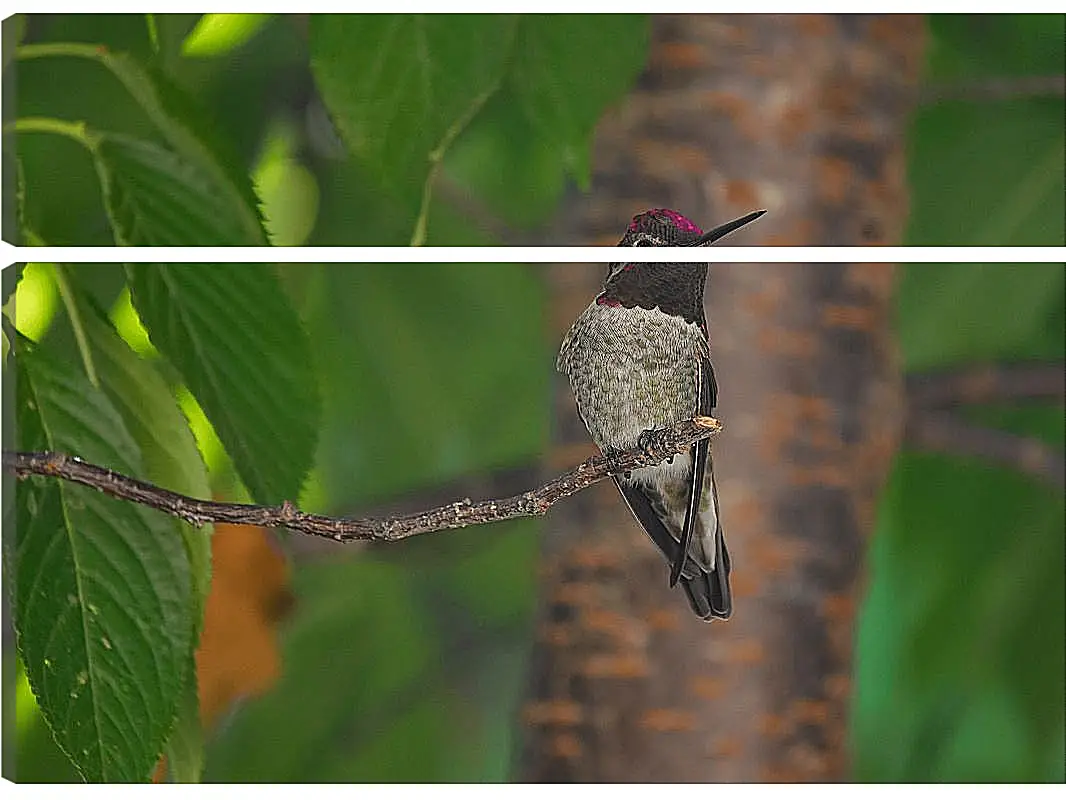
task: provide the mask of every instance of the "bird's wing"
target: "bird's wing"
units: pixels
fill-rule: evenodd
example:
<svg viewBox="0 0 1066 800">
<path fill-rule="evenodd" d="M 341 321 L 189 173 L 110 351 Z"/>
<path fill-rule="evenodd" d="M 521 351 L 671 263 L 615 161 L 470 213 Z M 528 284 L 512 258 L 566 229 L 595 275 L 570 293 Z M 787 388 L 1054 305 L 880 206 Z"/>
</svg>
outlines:
<svg viewBox="0 0 1066 800">
<path fill-rule="evenodd" d="M 706 470 L 709 442 L 704 438 L 691 448 L 691 468 L 687 495 L 688 499 L 684 520 L 681 530 L 679 552 L 672 565 L 669 583 L 671 587 L 676 585 L 680 577 L 685 559 L 683 555 L 689 552 L 700 511 L 700 504 Z M 697 394 L 696 410 L 700 415 L 708 415 L 715 403 L 716 387 L 712 366 L 708 358 L 704 357 L 698 361 Z"/>
<path fill-rule="evenodd" d="M 703 571 L 707 584 L 702 587 L 713 617 L 725 619 L 732 614 L 732 603 L 730 585 L 730 575 L 731 565 L 720 521 L 719 503 L 713 467 L 713 460 L 709 452 L 709 440 L 704 440 L 698 443 L 705 446 L 705 468 L 700 478 L 703 482 L 703 497 L 699 507 L 701 522 L 700 528 L 704 541 L 693 543 L 693 547 L 703 551 L 711 569 Z M 709 416 L 713 413 L 717 398 L 717 386 L 712 366 L 708 357 L 701 360 L 701 387 L 699 413 Z"/>
</svg>

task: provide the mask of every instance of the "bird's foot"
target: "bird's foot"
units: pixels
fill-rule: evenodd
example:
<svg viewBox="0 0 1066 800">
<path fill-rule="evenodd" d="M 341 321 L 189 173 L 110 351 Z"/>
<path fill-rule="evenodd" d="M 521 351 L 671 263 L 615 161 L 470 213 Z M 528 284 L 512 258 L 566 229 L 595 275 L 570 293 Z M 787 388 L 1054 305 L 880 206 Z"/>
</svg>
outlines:
<svg viewBox="0 0 1066 800">
<path fill-rule="evenodd" d="M 638 447 L 649 457 L 660 461 L 667 457 L 667 453 L 663 452 L 661 438 L 656 430 L 652 429 L 648 429 L 639 434 L 637 442 Z"/>
</svg>

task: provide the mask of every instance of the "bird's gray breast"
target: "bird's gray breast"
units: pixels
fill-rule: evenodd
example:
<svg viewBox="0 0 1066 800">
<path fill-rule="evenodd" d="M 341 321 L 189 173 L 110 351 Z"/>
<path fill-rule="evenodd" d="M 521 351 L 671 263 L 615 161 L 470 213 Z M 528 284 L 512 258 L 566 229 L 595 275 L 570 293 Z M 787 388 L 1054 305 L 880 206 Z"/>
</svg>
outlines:
<svg viewBox="0 0 1066 800">
<path fill-rule="evenodd" d="M 603 449 L 622 449 L 634 446 L 642 431 L 665 426 L 694 415 L 697 410 L 700 359 L 707 355 L 707 342 L 699 326 L 655 309 L 604 305 L 593 302 L 574 323 L 563 342 L 556 366 L 569 377 L 580 415 L 594 440 Z"/>
</svg>

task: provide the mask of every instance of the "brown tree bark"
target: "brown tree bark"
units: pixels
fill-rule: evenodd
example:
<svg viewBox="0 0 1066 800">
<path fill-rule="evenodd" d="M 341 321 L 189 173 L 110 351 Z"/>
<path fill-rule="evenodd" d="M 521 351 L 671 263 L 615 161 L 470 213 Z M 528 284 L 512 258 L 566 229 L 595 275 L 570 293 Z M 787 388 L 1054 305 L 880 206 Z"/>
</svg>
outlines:
<svg viewBox="0 0 1066 800">
<path fill-rule="evenodd" d="M 524 711 L 525 737 L 520 778 L 529 781 L 693 781 L 838 780 L 847 778 L 846 733 L 855 612 L 860 598 L 861 566 L 879 492 L 895 453 L 901 429 L 902 384 L 890 329 L 894 270 L 891 265 L 718 265 L 710 269 L 707 310 L 724 433 L 712 444 L 727 540 L 733 557 L 734 618 L 709 625 L 694 618 L 680 592 L 667 588 L 668 566 L 637 526 L 612 485 L 597 486 L 553 510 L 548 523 L 530 697 Z M 898 242 L 905 221 L 904 140 L 922 54 L 922 19 L 903 16 L 703 16 L 655 17 L 649 68 L 628 100 L 598 130 L 592 192 L 574 200 L 551 235 L 554 242 L 615 244 L 630 216 L 649 207 L 671 206 L 708 227 L 760 206 L 771 212 L 730 243 L 851 245 Z M 559 265 L 551 271 L 552 334 L 557 340 L 599 288 L 603 267 Z M 557 459 L 564 464 L 592 448 L 564 381 L 555 386 Z"/>
</svg>

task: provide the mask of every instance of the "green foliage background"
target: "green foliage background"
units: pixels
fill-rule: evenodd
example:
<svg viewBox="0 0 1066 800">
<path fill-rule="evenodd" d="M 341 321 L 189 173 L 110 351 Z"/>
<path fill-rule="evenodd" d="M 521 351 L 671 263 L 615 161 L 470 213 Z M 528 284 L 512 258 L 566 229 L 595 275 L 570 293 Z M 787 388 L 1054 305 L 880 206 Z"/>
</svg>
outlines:
<svg viewBox="0 0 1066 800">
<path fill-rule="evenodd" d="M 26 42 L 103 42 L 116 60 L 141 101 L 113 73 L 70 58 L 18 62 L 18 115 L 83 120 L 106 135 L 95 152 L 67 135 L 17 134 L 24 229 L 49 244 L 111 244 L 117 241 L 245 242 L 268 237 L 275 244 L 406 244 L 419 224 L 423 182 L 435 163 L 410 176 L 388 172 L 388 151 L 372 138 L 383 109 L 354 109 L 330 78 L 331 68 L 366 69 L 370 50 L 340 47 L 297 19 L 252 15 L 208 28 L 197 15 L 121 16 L 38 17 L 25 30 Z M 537 525 L 523 522 L 327 557 L 299 555 L 294 562 L 298 610 L 284 627 L 284 678 L 272 692 L 239 708 L 208 744 L 206 779 L 222 781 L 490 781 L 507 779 L 530 634 Z M 903 453 L 886 492 L 871 552 L 871 583 L 859 630 L 853 742 L 857 778 L 867 780 L 1063 780 L 1064 500 L 1056 493 L 1008 471 L 941 457 Z M 544 339 L 544 296 L 538 268 L 524 265 L 366 265 L 357 269 L 313 265 L 252 268 L 273 275 L 259 300 L 305 331 L 311 356 L 289 350 L 283 364 L 316 374 L 322 403 L 298 394 L 296 372 L 278 375 L 279 396 L 215 385 L 218 398 L 243 399 L 250 414 L 291 416 L 282 429 L 319 420 L 315 466 L 301 497 L 313 509 L 347 512 L 469 474 L 530 463 L 544 451 L 548 426 L 547 382 L 556 343 Z M 591 108 L 621 96 L 643 61 L 646 19 L 614 17 L 604 29 L 577 18 L 565 21 L 499 20 L 498 45 L 509 42 L 493 86 L 462 87 L 449 115 L 428 122 L 430 149 L 446 138 L 436 191 L 423 216 L 429 244 L 488 243 L 495 235 L 478 208 L 512 229 L 533 226 L 549 218 L 567 184 L 587 177 Z M 1042 96 L 1007 100 L 947 99 L 924 104 L 914 120 L 910 142 L 911 244 L 1063 244 L 1064 234 L 1063 98 Z M 1064 265 L 914 265 L 903 269 L 897 324 L 908 370 L 995 360 L 1064 359 Z M 1064 32 L 1062 17 L 933 17 L 927 83 L 1062 72 Z M 232 461 L 201 436 L 215 489 L 242 477 L 253 496 L 273 496 L 299 478 L 280 471 L 257 484 L 239 453 L 272 444 L 242 441 L 240 424 L 227 433 L 184 361 L 195 343 L 152 333 L 164 392 L 187 385 L 210 417 Z M 15 730 L 18 780 L 62 780 L 76 777 L 20 681 Z M 209 298 L 195 297 L 201 339 L 237 342 L 226 366 L 246 370 L 243 383 L 258 381 L 262 319 L 229 316 L 237 302 L 206 309 Z M 1065 446 L 1061 407 L 971 409 L 975 419 Z M 123 286 L 148 277 L 102 266 L 67 269 L 87 307 L 120 308 Z M 190 197 L 226 195 L 230 213 L 151 215 L 162 200 L 138 190 L 173 183 Z M 80 364 L 78 336 L 53 291 L 53 305 L 36 337 L 51 357 Z M 555 80 L 538 73 L 538 53 L 576 73 L 610 77 L 556 103 L 539 90 Z M 173 310 L 142 285 L 137 310 L 143 318 Z M 316 125 L 297 118 L 317 78 L 328 108 L 308 105 Z M 439 198 L 442 181 L 469 199 L 467 207 Z M 392 91 L 404 91 L 402 59 L 394 64 Z M 346 159 L 328 114 L 356 157 Z M 632 56 L 606 62 L 595 46 Z M 152 146 L 175 158 L 137 158 Z M 111 176 L 111 192 L 101 191 L 100 168 Z M 177 331 L 161 316 L 155 329 Z M 447 37 L 426 29 L 430 44 Z M 420 35 L 401 25 L 396 37 Z M 581 44 L 560 54 L 560 41 Z"/>
</svg>

